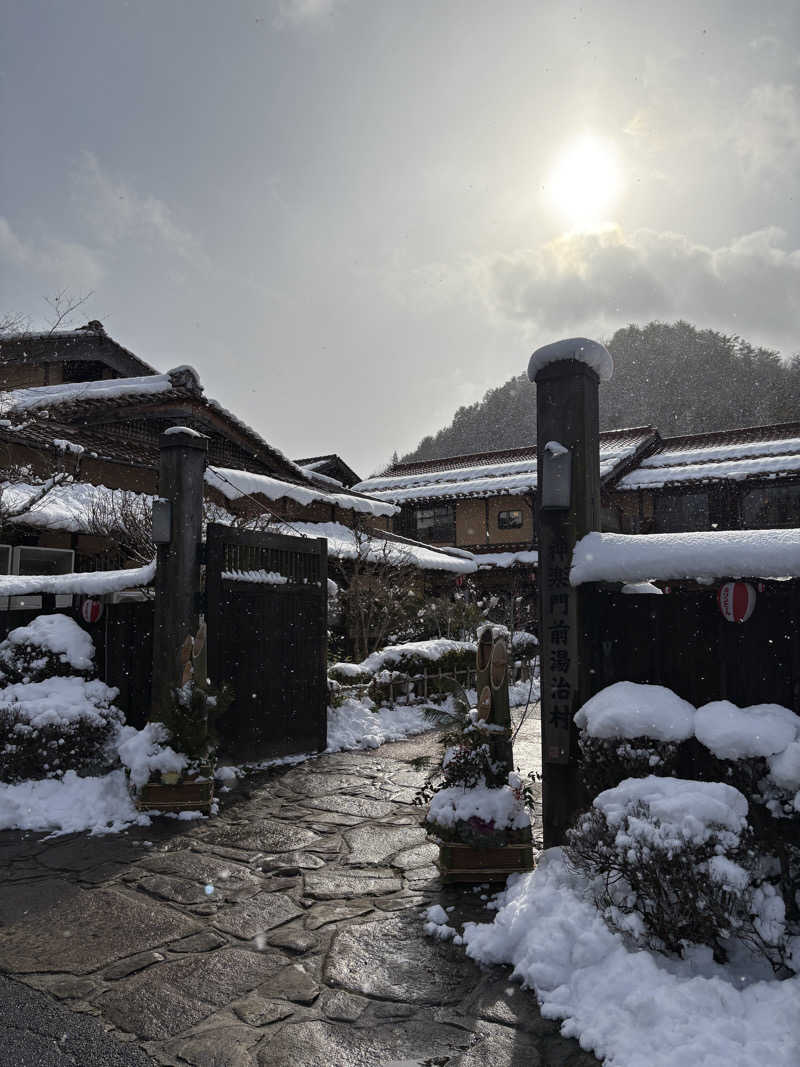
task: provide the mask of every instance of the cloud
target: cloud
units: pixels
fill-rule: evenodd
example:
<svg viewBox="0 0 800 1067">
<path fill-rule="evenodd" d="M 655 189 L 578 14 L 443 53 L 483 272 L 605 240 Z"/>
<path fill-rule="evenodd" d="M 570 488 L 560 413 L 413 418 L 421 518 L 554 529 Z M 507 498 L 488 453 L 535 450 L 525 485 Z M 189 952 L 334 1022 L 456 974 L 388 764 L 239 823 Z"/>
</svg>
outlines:
<svg viewBox="0 0 800 1067">
<path fill-rule="evenodd" d="M 325 16 L 332 14 L 335 7 L 340 6 L 346 0 L 280 0 L 278 7 L 277 24 L 304 24 L 313 22 Z"/>
<path fill-rule="evenodd" d="M 793 84 L 762 84 L 752 89 L 734 125 L 734 145 L 749 176 L 760 181 L 769 176 L 785 177 L 795 182 L 800 163 L 800 90 Z"/>
<path fill-rule="evenodd" d="M 25 240 L 15 233 L 7 219 L 0 217 L 0 262 L 6 265 L 10 270 L 36 276 L 49 289 L 59 290 L 67 286 L 74 291 L 92 290 L 100 283 L 106 272 L 102 257 L 95 250 L 81 243 L 64 241 L 53 237 Z"/>
<path fill-rule="evenodd" d="M 108 248 L 127 242 L 134 242 L 163 250 L 167 249 L 179 257 L 196 263 L 206 258 L 198 242 L 191 233 L 177 223 L 169 206 L 161 200 L 151 195 L 141 196 L 128 182 L 113 178 L 103 169 L 93 153 L 83 152 L 71 176 L 73 195 L 82 218 L 99 244 Z"/>
<path fill-rule="evenodd" d="M 657 318 L 684 318 L 702 325 L 747 335 L 755 342 L 786 345 L 796 352 L 800 338 L 800 250 L 785 251 L 786 233 L 774 226 L 737 238 L 721 248 L 711 249 L 679 234 L 641 229 L 627 236 L 619 227 L 596 233 L 570 234 L 534 249 L 521 251 L 493 260 L 483 280 L 490 302 L 502 316 L 542 330 L 573 332 L 588 325 L 605 332 L 629 322 L 642 322 Z"/>
</svg>

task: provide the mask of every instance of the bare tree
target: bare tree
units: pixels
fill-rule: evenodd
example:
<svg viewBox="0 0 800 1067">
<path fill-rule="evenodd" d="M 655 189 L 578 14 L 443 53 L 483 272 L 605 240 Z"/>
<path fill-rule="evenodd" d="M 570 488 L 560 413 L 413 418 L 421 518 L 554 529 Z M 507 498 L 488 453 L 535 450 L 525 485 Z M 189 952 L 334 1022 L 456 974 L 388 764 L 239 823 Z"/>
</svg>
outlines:
<svg viewBox="0 0 800 1067">
<path fill-rule="evenodd" d="M 52 297 L 43 297 L 46 304 L 50 307 L 52 315 L 50 320 L 48 333 L 52 334 L 68 322 L 74 313 L 94 295 L 95 291 L 91 290 L 82 295 L 73 296 L 68 288 L 64 288 Z"/>
<path fill-rule="evenodd" d="M 155 548 L 152 537 L 152 502 L 150 498 L 142 494 L 126 490 L 113 490 L 95 493 L 92 498 L 87 519 L 87 532 L 111 540 L 125 557 L 141 565 L 150 564 L 155 554 Z"/>
<path fill-rule="evenodd" d="M 10 312 L 0 313 L 0 341 L 4 338 L 10 338 L 18 334 L 26 331 L 29 327 L 29 319 L 25 316 L 19 313 Z"/>
<path fill-rule="evenodd" d="M 58 488 L 71 484 L 78 478 L 84 453 L 84 449 L 54 446 L 51 451 L 40 453 L 40 465 L 47 473 L 37 473 L 32 466 L 0 460 L 0 530 L 9 523 L 20 522 L 43 505 L 47 498 Z"/>
<path fill-rule="evenodd" d="M 412 554 L 401 543 L 383 538 L 380 530 L 372 530 L 363 522 L 357 522 L 353 530 L 356 551 L 353 559 L 337 560 L 338 571 L 343 580 L 340 595 L 355 659 L 361 660 L 374 650 L 382 647 L 392 630 L 402 626 L 410 612 L 417 612 L 420 602 L 421 573 L 415 565 Z"/>
</svg>

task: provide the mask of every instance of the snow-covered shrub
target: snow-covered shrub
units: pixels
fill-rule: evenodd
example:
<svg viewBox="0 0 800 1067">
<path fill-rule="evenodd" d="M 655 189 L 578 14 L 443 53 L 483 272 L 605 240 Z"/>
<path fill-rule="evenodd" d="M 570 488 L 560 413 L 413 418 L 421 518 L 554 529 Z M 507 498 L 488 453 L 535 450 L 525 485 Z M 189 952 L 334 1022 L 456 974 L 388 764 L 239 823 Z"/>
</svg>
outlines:
<svg viewBox="0 0 800 1067">
<path fill-rule="evenodd" d="M 95 679 L 89 681 L 81 677 L 54 677 L 41 681 L 9 685 L 0 691 L 0 781 L 12 783 L 28 779 L 59 777 L 70 769 L 82 774 L 96 773 L 107 768 L 112 759 L 109 746 L 123 718 L 122 713 L 112 705 L 118 691 Z"/>
<path fill-rule="evenodd" d="M 80 674 L 84 676 L 92 672 L 94 663 L 94 645 L 90 635 L 71 618 L 62 614 L 39 615 L 28 624 L 14 629 L 0 644 L 0 681 L 7 683 L 38 682 L 50 677 Z"/>
<path fill-rule="evenodd" d="M 127 770 L 132 785 L 139 790 L 152 778 L 160 774 L 171 772 L 181 772 L 189 763 L 188 757 L 175 751 L 169 744 L 171 738 L 168 730 L 161 722 L 148 723 L 141 731 L 125 726 L 121 728 L 117 742 L 117 749 L 120 761 Z"/>
<path fill-rule="evenodd" d="M 644 777 L 652 774 L 668 776 L 676 772 L 682 743 L 692 736 L 695 708 L 665 687 L 620 681 L 605 688 L 587 701 L 575 716 L 575 722 L 580 732 L 581 774 L 589 795 L 594 795 L 617 784 L 627 778 Z"/>
<path fill-rule="evenodd" d="M 537 638 L 533 633 L 522 630 L 514 632 L 511 642 L 512 651 L 514 658 L 532 659 L 539 654 L 539 643 Z"/>
<path fill-rule="evenodd" d="M 359 665 L 361 669 L 375 675 L 386 669 L 402 673 L 409 676 L 419 675 L 426 671 L 448 674 L 456 670 L 462 671 L 475 666 L 476 644 L 470 641 L 455 641 L 443 638 L 438 638 L 433 640 L 390 645 L 370 655 Z"/>
<path fill-rule="evenodd" d="M 372 673 L 362 669 L 358 664 L 341 662 L 330 665 L 327 672 L 329 680 L 341 686 L 350 686 L 369 685 L 373 679 Z"/>
<path fill-rule="evenodd" d="M 515 772 L 509 773 L 506 765 L 493 751 L 492 742 L 507 736 L 503 728 L 479 721 L 477 710 L 469 708 L 462 694 L 453 694 L 447 710 L 427 712 L 432 722 L 438 722 L 442 729 L 440 740 L 444 746 L 444 753 L 440 761 L 424 757 L 414 762 L 418 769 L 428 769 L 429 773 L 414 798 L 415 805 L 430 804 L 424 825 L 431 835 L 441 841 L 455 841 L 475 847 L 500 847 L 521 836 L 530 841 L 530 809 L 534 807 L 533 778 L 524 778 Z"/>
<path fill-rule="evenodd" d="M 778 888 L 770 882 L 754 844 L 747 799 L 731 785 L 651 776 L 627 780 L 600 794 L 568 835 L 567 857 L 571 865 L 592 880 L 595 902 L 609 925 L 630 937 L 635 943 L 664 953 L 680 955 L 688 943 L 711 946 L 717 960 L 724 963 L 733 936 L 764 953 L 776 967 L 785 960 L 786 936 L 784 903 Z"/>
</svg>

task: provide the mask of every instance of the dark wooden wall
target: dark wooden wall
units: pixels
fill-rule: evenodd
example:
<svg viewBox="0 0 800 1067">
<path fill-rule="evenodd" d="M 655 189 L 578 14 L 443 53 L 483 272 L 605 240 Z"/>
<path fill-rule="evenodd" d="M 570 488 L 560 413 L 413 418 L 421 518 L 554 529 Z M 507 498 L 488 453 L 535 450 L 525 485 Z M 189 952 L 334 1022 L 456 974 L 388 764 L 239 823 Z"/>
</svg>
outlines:
<svg viewBox="0 0 800 1067">
<path fill-rule="evenodd" d="M 675 588 L 664 595 L 630 595 L 598 585 L 583 586 L 581 594 L 585 604 L 583 646 L 587 660 L 592 694 L 619 680 L 665 685 L 696 706 L 723 698 L 743 707 L 761 703 L 778 703 L 800 713 L 800 580 L 764 583 L 751 618 L 745 623 L 726 622 L 717 604 L 718 585 L 706 587 L 688 586 Z"/>
</svg>

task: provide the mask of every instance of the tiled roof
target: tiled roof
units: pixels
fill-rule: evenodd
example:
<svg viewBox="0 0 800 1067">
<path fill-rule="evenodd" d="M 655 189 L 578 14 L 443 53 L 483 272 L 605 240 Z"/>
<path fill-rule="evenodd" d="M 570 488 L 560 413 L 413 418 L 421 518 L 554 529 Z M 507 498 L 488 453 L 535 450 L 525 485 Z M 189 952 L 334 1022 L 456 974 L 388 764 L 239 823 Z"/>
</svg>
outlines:
<svg viewBox="0 0 800 1067">
<path fill-rule="evenodd" d="M 45 362 L 75 359 L 108 361 L 102 357 L 116 357 L 111 360 L 128 373 L 135 372 L 142 374 L 156 373 L 155 369 L 135 354 L 120 344 L 107 334 L 99 323 L 77 329 L 42 332 L 28 332 L 11 335 L 0 340 L 0 362 L 26 363 Z"/>
<path fill-rule="evenodd" d="M 384 474 L 358 483 L 358 490 L 398 503 L 427 500 L 484 497 L 531 492 L 536 489 L 537 475 L 536 447 L 531 445 L 519 448 L 458 456 L 418 463 L 392 465 Z M 631 461 L 657 438 L 651 426 L 602 432 L 600 436 L 600 454 L 601 476 L 604 480 L 614 476 L 623 465 Z"/>
<path fill-rule="evenodd" d="M 620 480 L 617 487 L 623 490 L 641 489 L 710 481 L 738 481 L 754 478 L 800 476 L 800 421 L 769 426 L 743 428 L 726 431 L 664 439 L 653 453 Z"/>
</svg>

